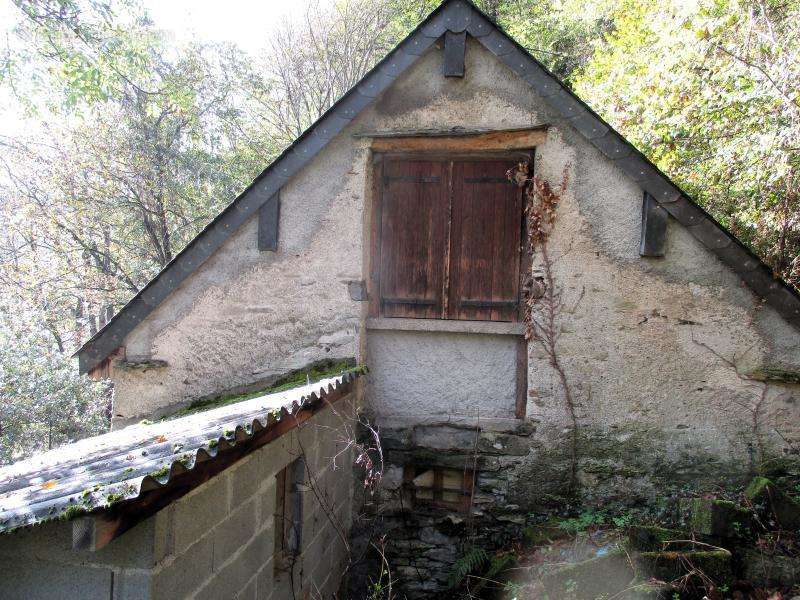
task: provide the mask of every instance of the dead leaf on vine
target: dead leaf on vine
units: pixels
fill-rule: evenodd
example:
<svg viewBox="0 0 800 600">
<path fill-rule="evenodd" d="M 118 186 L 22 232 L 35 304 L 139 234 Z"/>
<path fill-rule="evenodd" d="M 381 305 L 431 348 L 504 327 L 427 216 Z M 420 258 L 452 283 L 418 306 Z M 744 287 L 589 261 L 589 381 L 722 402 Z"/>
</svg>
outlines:
<svg viewBox="0 0 800 600">
<path fill-rule="evenodd" d="M 160 436 L 156 437 L 156 442 L 159 443 L 163 443 L 167 441 L 167 440 L 166 436 L 162 435 L 158 435 Z"/>
<path fill-rule="evenodd" d="M 54 480 L 50 480 L 41 484 L 41 488 L 47 490 L 54 488 L 56 485 L 56 481 Z"/>
</svg>

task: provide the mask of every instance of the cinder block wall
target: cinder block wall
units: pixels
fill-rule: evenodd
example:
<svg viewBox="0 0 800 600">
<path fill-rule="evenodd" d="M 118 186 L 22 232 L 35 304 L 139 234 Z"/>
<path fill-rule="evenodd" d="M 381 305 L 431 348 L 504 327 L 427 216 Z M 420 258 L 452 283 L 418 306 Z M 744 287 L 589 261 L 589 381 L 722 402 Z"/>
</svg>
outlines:
<svg viewBox="0 0 800 600">
<path fill-rule="evenodd" d="M 33 600 L 59 597 L 86 600 L 169 600 L 185 598 L 254 600 L 304 598 L 330 598 L 337 591 L 349 556 L 333 522 L 340 523 L 348 532 L 351 518 L 352 474 L 349 451 L 337 457 L 343 447 L 342 420 L 329 407 L 293 431 L 258 450 L 95 553 L 73 551 L 71 523 L 50 523 L 25 531 L 0 536 L 0 598 Z M 318 493 L 331 511 L 324 509 L 309 485 L 302 494 L 303 513 L 302 550 L 294 565 L 294 572 L 276 571 L 273 563 L 277 473 L 300 456 L 304 456 Z M 337 414 L 348 414 L 351 396 L 336 403 Z"/>
</svg>

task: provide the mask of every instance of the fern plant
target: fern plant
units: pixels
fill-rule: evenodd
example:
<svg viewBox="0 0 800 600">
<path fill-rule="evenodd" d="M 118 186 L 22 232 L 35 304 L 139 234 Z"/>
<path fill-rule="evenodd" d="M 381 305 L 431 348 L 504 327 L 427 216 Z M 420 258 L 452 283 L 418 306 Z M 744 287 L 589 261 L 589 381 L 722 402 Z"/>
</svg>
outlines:
<svg viewBox="0 0 800 600">
<path fill-rule="evenodd" d="M 477 547 L 473 547 L 468 550 L 454 563 L 452 571 L 448 579 L 448 584 L 451 589 L 459 586 L 468 575 L 491 560 L 484 549 Z"/>
</svg>

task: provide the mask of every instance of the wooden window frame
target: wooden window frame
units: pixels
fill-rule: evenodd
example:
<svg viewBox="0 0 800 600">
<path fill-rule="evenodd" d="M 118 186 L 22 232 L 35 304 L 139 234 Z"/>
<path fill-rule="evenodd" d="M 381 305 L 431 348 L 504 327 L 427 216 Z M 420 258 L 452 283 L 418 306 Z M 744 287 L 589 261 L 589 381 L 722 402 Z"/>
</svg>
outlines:
<svg viewBox="0 0 800 600">
<path fill-rule="evenodd" d="M 406 151 L 401 149 L 409 146 L 407 139 L 401 139 L 398 144 L 400 151 L 391 151 L 386 139 L 381 139 L 378 147 L 382 151 L 376 151 L 373 143 L 372 166 L 373 164 L 370 198 L 369 248 L 367 278 L 368 316 L 375 318 L 384 316 L 381 301 L 381 243 L 384 163 L 389 160 L 417 161 L 469 161 L 493 160 L 526 161 L 531 165 L 535 164 L 535 146 L 530 148 L 498 151 L 420 151 L 416 150 Z M 524 315 L 524 296 L 525 274 L 530 272 L 531 265 L 530 258 L 524 250 L 526 235 L 526 223 L 523 204 L 519 215 L 520 237 L 520 256 L 519 261 L 517 309 L 513 322 L 522 322 Z M 447 298 L 450 294 L 449 281 L 445 281 L 443 292 L 443 315 L 439 317 L 431 317 L 437 320 L 469 320 L 454 318 L 447 313 Z M 449 262 L 449 255 L 444 259 Z"/>
<path fill-rule="evenodd" d="M 475 472 L 470 469 L 457 469 L 449 467 L 422 465 L 405 465 L 403 473 L 403 486 L 408 495 L 412 507 L 430 507 L 440 509 L 454 510 L 465 513 L 469 512 L 471 508 L 475 481 Z M 460 490 L 443 488 L 443 474 L 445 470 L 462 472 L 462 486 Z M 420 488 L 412 482 L 422 472 L 429 470 L 434 472 L 434 486 L 430 488 Z M 459 493 L 462 498 L 460 502 L 451 502 L 443 500 L 442 496 L 445 491 L 452 493 Z M 416 492 L 421 489 L 432 492 L 433 499 L 419 498 Z"/>
<path fill-rule="evenodd" d="M 302 552 L 303 536 L 303 500 L 300 487 L 305 479 L 305 465 L 303 457 L 298 457 L 284 467 L 275 475 L 276 485 L 276 497 L 274 521 L 274 565 L 276 573 L 288 570 Z M 294 528 L 295 538 L 294 547 L 290 547 L 290 533 Z"/>
</svg>

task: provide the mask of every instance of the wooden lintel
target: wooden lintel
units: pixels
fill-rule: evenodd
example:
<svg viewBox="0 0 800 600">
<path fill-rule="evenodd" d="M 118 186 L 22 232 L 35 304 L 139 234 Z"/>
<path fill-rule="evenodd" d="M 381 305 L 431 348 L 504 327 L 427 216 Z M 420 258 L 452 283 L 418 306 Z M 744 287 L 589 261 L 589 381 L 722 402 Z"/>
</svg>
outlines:
<svg viewBox="0 0 800 600">
<path fill-rule="evenodd" d="M 644 257 L 663 257 L 665 254 L 667 223 L 667 213 L 657 202 L 651 195 L 645 192 L 643 197 L 641 235 L 639 254 Z"/>
<path fill-rule="evenodd" d="M 459 132 L 448 135 L 444 134 L 428 135 L 399 134 L 395 136 L 373 136 L 372 148 L 374 152 L 481 152 L 493 151 L 498 152 L 513 150 L 529 150 L 546 142 L 547 128 L 533 128 L 482 132 L 478 132 L 471 134 Z"/>
<path fill-rule="evenodd" d="M 321 399 L 295 413 L 284 417 L 270 426 L 255 433 L 251 437 L 225 449 L 221 449 L 215 457 L 196 463 L 193 468 L 181 474 L 175 475 L 162 487 L 143 492 L 140 496 L 117 504 L 102 512 L 77 519 L 73 523 L 73 549 L 95 551 L 102 548 L 127 531 L 180 498 L 251 453 L 291 431 L 330 405 L 349 395 L 354 388 L 354 380 L 341 384 L 338 388 Z"/>
<path fill-rule="evenodd" d="M 464 77 L 465 71 L 466 31 L 458 33 L 448 31 L 445 33 L 444 50 L 444 58 L 443 65 L 445 77 L 455 77 L 460 78 Z"/>
</svg>

